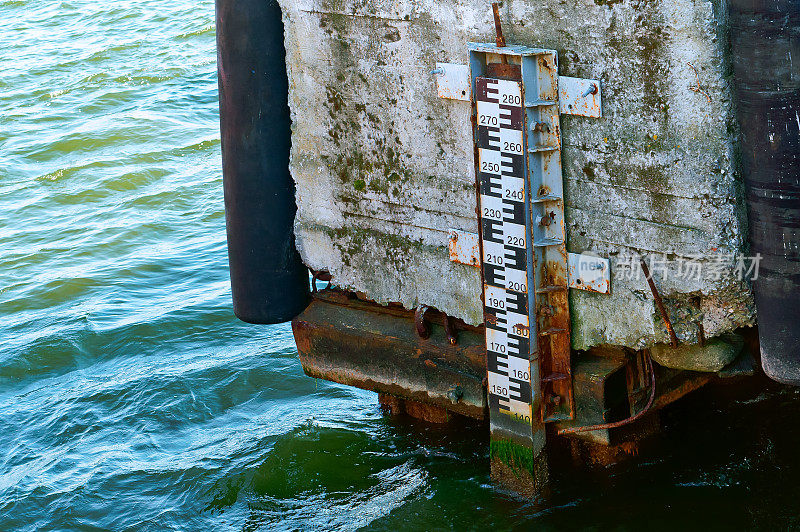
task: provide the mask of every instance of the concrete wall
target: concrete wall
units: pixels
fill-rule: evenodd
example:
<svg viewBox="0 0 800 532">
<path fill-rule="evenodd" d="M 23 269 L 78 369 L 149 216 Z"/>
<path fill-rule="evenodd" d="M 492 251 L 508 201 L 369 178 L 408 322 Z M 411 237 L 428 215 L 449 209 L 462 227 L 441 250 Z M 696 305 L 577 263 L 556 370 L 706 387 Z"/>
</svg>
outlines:
<svg viewBox="0 0 800 532">
<path fill-rule="evenodd" d="M 451 228 L 477 232 L 469 103 L 437 98 L 435 80 L 429 73 L 437 60 L 466 64 L 468 41 L 493 41 L 494 32 L 488 0 L 280 0 L 285 16 L 293 132 L 292 173 L 297 183 L 297 243 L 305 263 L 315 269 L 329 269 L 337 286 L 361 292 L 377 302 L 399 302 L 409 308 L 425 303 L 475 325 L 482 322 L 480 275 L 477 269 L 448 261 L 447 232 Z M 612 260 L 612 295 L 572 291 L 573 347 L 580 349 L 604 343 L 640 347 L 668 339 L 644 278 L 627 279 L 625 257 L 634 254 L 669 253 L 672 259 L 740 252 L 745 235 L 725 51 L 726 38 L 717 0 L 507 0 L 501 9 L 507 42 L 556 49 L 559 53 L 561 75 L 602 79 L 604 118 L 594 119 L 562 115 L 563 155 L 569 251 L 592 250 Z M 694 280 L 656 272 L 656 279 L 675 320 L 680 339 L 697 342 L 696 320 L 701 320 L 709 337 L 752 322 L 751 294 L 728 267 L 720 273 Z"/>
</svg>

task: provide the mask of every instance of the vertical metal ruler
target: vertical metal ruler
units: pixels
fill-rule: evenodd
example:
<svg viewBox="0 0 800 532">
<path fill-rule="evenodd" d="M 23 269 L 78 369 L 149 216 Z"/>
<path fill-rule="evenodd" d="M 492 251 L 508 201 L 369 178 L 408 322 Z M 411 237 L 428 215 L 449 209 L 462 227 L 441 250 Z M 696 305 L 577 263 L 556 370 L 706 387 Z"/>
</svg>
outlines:
<svg viewBox="0 0 800 532">
<path fill-rule="evenodd" d="M 528 255 L 530 236 L 527 228 L 526 189 L 524 168 L 523 95 L 521 82 L 481 77 L 475 79 L 477 131 L 478 175 L 480 191 L 480 208 L 484 309 L 486 333 L 488 388 L 490 409 L 508 417 L 499 419 L 530 427 L 533 415 L 532 406 L 531 353 L 528 285 Z"/>
<path fill-rule="evenodd" d="M 568 304 L 567 261 L 561 169 L 557 55 L 554 51 L 515 46 L 498 47 L 493 44 L 470 44 L 470 65 L 475 122 L 474 127 L 476 173 L 479 189 L 480 242 L 487 355 L 488 396 L 494 469 L 495 459 L 531 470 L 545 442 L 544 423 L 574 417 L 570 363 L 570 321 Z"/>
</svg>

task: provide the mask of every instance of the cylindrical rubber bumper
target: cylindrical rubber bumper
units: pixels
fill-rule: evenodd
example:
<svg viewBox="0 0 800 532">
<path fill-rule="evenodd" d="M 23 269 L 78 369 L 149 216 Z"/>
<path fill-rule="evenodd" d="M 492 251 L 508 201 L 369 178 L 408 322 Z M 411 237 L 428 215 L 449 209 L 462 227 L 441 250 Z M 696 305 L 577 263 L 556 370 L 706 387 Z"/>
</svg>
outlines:
<svg viewBox="0 0 800 532">
<path fill-rule="evenodd" d="M 751 253 L 762 257 L 754 287 L 763 369 L 772 379 L 789 384 L 800 384 L 800 0 L 730 0 L 731 46 L 737 113 L 740 128 L 742 168 L 745 182 L 749 222 Z"/>
<path fill-rule="evenodd" d="M 295 189 L 289 170 L 291 124 L 288 103 L 288 85 L 283 25 L 277 0 L 216 0 L 216 17 L 221 135 L 224 192 L 228 248 L 234 312 L 241 320 L 252 323 L 278 323 L 291 320 L 305 308 L 309 300 L 309 275 L 295 247 L 293 223 L 296 212 Z"/>
</svg>

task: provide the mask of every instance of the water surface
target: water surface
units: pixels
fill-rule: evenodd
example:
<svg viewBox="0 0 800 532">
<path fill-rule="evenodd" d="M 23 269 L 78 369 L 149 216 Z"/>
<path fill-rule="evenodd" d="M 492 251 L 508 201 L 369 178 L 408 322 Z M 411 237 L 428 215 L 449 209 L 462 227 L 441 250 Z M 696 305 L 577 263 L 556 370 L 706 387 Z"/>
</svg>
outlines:
<svg viewBox="0 0 800 532">
<path fill-rule="evenodd" d="M 225 245 L 214 47 L 213 1 L 163 0 L 0 0 L 0 407 L 0 530 L 118 530 L 449 529 L 589 529 L 797 527 L 800 504 L 800 412 L 797 391 L 757 385 L 737 393 L 702 393 L 664 416 L 670 431 L 657 446 L 631 463 L 588 473 L 563 465 L 554 468 L 552 497 L 541 505 L 525 504 L 493 489 L 488 479 L 486 426 L 460 423 L 446 429 L 381 416 L 374 394 L 304 377 L 288 326 L 251 326 L 239 322 L 232 316 Z"/>
</svg>

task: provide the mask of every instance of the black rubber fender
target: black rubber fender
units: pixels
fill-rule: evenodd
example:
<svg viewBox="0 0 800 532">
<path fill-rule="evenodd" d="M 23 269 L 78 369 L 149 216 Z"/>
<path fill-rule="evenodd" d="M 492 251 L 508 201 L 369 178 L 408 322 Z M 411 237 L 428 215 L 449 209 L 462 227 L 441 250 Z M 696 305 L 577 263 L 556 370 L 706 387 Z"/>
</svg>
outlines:
<svg viewBox="0 0 800 532">
<path fill-rule="evenodd" d="M 800 0 L 728 0 L 729 9 L 733 79 L 741 144 L 741 160 L 747 201 L 751 255 L 761 254 L 758 277 L 753 284 L 757 314 L 762 366 L 768 376 L 777 381 L 790 384 L 800 384 Z"/>
<path fill-rule="evenodd" d="M 216 0 L 216 17 L 223 182 L 229 260 L 234 313 L 243 321 L 264 324 L 286 322 L 299 315 L 309 302 L 309 273 L 296 250 L 293 227 L 296 211 L 295 188 L 289 169 L 291 142 L 291 121 L 288 103 L 288 84 L 283 24 L 279 4 L 274 0 Z"/>
</svg>

